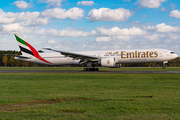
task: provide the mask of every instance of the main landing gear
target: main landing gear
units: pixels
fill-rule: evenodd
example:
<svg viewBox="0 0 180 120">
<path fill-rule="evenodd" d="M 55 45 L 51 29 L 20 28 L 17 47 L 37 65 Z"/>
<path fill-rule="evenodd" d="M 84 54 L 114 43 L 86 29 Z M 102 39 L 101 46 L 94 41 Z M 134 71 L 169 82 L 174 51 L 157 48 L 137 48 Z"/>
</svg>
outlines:
<svg viewBox="0 0 180 120">
<path fill-rule="evenodd" d="M 84 68 L 83 71 L 99 71 L 99 68 Z"/>
<path fill-rule="evenodd" d="M 97 68 L 95 68 L 95 64 L 93 64 L 90 60 L 88 63 L 87 61 L 87 66 L 86 64 L 87 68 L 84 68 L 83 71 L 99 71 L 99 69 Z"/>
</svg>

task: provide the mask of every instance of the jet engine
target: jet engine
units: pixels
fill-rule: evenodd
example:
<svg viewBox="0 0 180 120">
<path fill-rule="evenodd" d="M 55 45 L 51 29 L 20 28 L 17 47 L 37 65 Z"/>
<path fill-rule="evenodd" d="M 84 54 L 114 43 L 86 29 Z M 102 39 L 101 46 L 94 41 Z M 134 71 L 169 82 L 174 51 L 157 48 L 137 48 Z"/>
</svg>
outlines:
<svg viewBox="0 0 180 120">
<path fill-rule="evenodd" d="M 121 66 L 121 64 L 119 63 L 114 62 L 116 61 L 116 59 L 112 57 L 105 57 L 107 58 L 103 58 L 99 60 L 99 64 L 103 67 L 117 68 L 120 68 Z"/>
<path fill-rule="evenodd" d="M 115 65 L 115 58 L 109 57 L 105 58 L 100 59 L 99 64 L 103 67 L 114 67 Z"/>
</svg>

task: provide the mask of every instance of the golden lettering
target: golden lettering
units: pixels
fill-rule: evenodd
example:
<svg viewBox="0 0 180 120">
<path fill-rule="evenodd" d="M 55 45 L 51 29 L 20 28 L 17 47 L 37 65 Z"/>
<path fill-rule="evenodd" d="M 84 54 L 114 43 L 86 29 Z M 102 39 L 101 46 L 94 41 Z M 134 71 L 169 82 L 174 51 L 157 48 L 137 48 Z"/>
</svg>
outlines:
<svg viewBox="0 0 180 120">
<path fill-rule="evenodd" d="M 152 59 L 153 55 L 152 57 L 153 54 L 152 50 L 149 54 L 149 55 Z"/>
<path fill-rule="evenodd" d="M 137 51 L 135 51 L 135 58 L 137 58 Z"/>
<path fill-rule="evenodd" d="M 131 52 L 121 51 L 121 58 L 147 58 L 152 57 L 150 58 L 157 57 L 158 57 L 158 55 L 157 51 L 152 52 L 154 51 L 144 51 L 146 52 L 142 51 L 144 52 L 138 52 L 137 50 L 133 52 Z M 119 52 L 109 52 L 106 54 L 119 54 Z"/>
<path fill-rule="evenodd" d="M 138 52 L 138 58 L 140 58 L 140 56 L 141 52 Z"/>
<path fill-rule="evenodd" d="M 127 58 L 123 56 L 125 51 L 121 51 L 121 58 Z"/>
<path fill-rule="evenodd" d="M 106 52 L 105 55 L 118 54 L 120 52 L 117 51 L 115 52 Z"/>
<path fill-rule="evenodd" d="M 141 58 L 145 58 L 145 52 L 142 52 Z"/>
<path fill-rule="evenodd" d="M 134 52 L 127 52 L 127 59 L 130 54 L 130 58 L 132 58 L 131 54 L 132 55 L 133 53 L 133 59 L 134 57 Z"/>
<path fill-rule="evenodd" d="M 107 53 L 110 54 L 112 54 L 112 52 Z"/>
<path fill-rule="evenodd" d="M 154 53 L 156 56 L 155 57 L 159 56 L 158 55 L 157 51 L 154 52 Z"/>
<path fill-rule="evenodd" d="M 148 55 L 149 51 L 146 52 L 146 56 L 148 59 Z"/>
</svg>

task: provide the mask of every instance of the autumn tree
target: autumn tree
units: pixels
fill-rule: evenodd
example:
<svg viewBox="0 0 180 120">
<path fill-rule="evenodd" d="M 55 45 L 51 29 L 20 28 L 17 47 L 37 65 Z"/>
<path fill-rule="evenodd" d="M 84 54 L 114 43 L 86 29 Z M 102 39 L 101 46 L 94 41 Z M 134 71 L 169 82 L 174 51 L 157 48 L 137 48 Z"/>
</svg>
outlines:
<svg viewBox="0 0 180 120">
<path fill-rule="evenodd" d="M 31 64 L 29 62 L 23 61 L 22 64 L 23 66 L 27 67 Z"/>
<path fill-rule="evenodd" d="M 20 61 L 15 59 L 15 62 L 14 63 L 16 67 L 21 65 L 21 62 Z"/>
<path fill-rule="evenodd" d="M 14 59 L 14 63 L 16 67 L 21 65 L 21 62 L 18 60 Z M 17 53 L 14 55 L 19 55 Z"/>
<path fill-rule="evenodd" d="M 14 57 L 12 56 L 10 56 L 10 58 L 8 62 L 11 66 L 14 66 L 15 62 Z"/>
<path fill-rule="evenodd" d="M 5 67 L 6 67 L 8 63 L 8 59 L 7 55 L 4 55 L 2 61 L 4 63 Z"/>
</svg>

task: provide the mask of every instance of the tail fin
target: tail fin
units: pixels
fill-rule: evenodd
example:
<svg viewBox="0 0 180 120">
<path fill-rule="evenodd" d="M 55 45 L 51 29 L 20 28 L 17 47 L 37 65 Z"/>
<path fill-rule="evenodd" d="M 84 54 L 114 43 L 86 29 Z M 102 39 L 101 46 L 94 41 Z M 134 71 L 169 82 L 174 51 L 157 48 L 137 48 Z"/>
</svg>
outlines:
<svg viewBox="0 0 180 120">
<path fill-rule="evenodd" d="M 20 33 L 16 33 L 14 34 L 20 48 L 22 55 L 29 56 L 33 56 L 35 55 L 33 54 L 37 52 L 29 43 L 28 44 L 24 37 L 19 34 Z M 32 52 L 34 51 L 34 53 Z"/>
<path fill-rule="evenodd" d="M 42 61 L 47 63 L 51 63 L 47 61 L 40 56 L 37 50 L 33 47 L 26 41 L 24 37 L 23 37 L 18 33 L 16 33 L 14 34 L 19 46 L 23 56 L 33 56 Z"/>
</svg>

